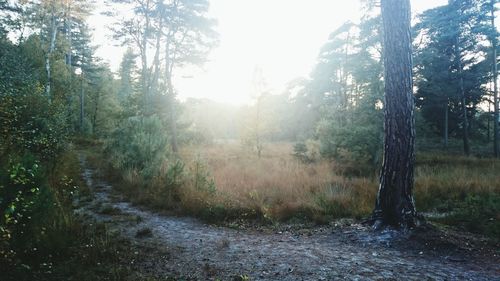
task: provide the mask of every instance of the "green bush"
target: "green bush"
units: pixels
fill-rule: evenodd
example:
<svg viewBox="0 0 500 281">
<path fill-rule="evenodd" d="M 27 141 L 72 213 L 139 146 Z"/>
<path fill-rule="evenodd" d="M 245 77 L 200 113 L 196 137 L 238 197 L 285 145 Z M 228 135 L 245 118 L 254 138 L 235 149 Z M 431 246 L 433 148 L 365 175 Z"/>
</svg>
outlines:
<svg viewBox="0 0 500 281">
<path fill-rule="evenodd" d="M 165 181 L 162 187 L 164 198 L 166 198 L 168 203 L 177 202 L 180 200 L 180 190 L 185 182 L 185 176 L 184 172 L 185 166 L 180 160 L 176 160 L 173 164 L 169 165 L 165 177 Z"/>
<path fill-rule="evenodd" d="M 42 183 L 40 177 L 40 169 L 39 162 L 29 159 L 23 159 L 23 162 L 12 161 L 8 165 L 7 169 L 3 169 L 0 173 L 0 235 L 1 239 L 0 250 L 0 255 L 9 262 L 13 262 L 16 255 L 17 248 L 13 244 L 21 244 L 16 242 L 26 240 L 24 236 L 29 232 L 25 229 L 29 226 L 35 211 L 35 204 L 39 204 L 38 201 L 41 193 Z"/>
<path fill-rule="evenodd" d="M 293 150 L 294 150 L 292 155 L 298 160 L 303 163 L 312 163 L 318 161 L 320 157 L 321 152 L 320 150 L 321 144 L 317 141 L 312 140 L 308 140 L 304 142 L 299 142 L 294 145 Z"/>
<path fill-rule="evenodd" d="M 216 187 L 214 179 L 211 176 L 208 170 L 207 164 L 202 161 L 202 159 L 198 158 L 194 161 L 190 171 L 190 177 L 193 183 L 194 188 L 199 191 L 206 192 L 212 195 L 216 193 Z"/>
<path fill-rule="evenodd" d="M 68 132 L 68 127 L 66 123 L 66 114 L 62 106 L 53 105 L 49 106 L 45 97 L 40 94 L 40 90 L 33 93 L 24 93 L 0 95 L 0 125 L 1 129 L 0 140 L 0 153 L 10 153 L 28 151 L 43 160 L 48 160 L 52 159 L 63 150 L 67 140 Z"/>
<path fill-rule="evenodd" d="M 28 260 L 34 260 L 38 258 L 43 258 L 43 253 L 62 251 L 66 244 L 64 240 L 59 238 L 69 228 L 72 222 L 71 203 L 77 188 L 69 177 L 52 174 L 58 180 L 49 185 L 49 173 L 42 163 L 30 154 L 20 157 L 14 157 L 0 170 L 0 263 L 9 264 L 15 267 Z"/>
<path fill-rule="evenodd" d="M 168 147 L 168 139 L 161 121 L 157 116 L 143 117 L 136 116 L 125 119 L 113 133 L 104 150 L 111 156 L 110 163 L 119 170 L 137 170 L 141 176 L 147 179 L 157 176 L 160 170 L 163 160 L 167 159 L 170 155 Z"/>
<path fill-rule="evenodd" d="M 377 122 L 377 119 L 367 122 L 363 118 L 351 120 L 346 124 L 341 124 L 335 120 L 327 119 L 322 120 L 319 124 L 317 130 L 318 137 L 321 145 L 321 153 L 323 157 L 334 159 L 339 161 L 347 166 L 354 166 L 359 164 L 363 165 L 376 166 L 381 162 L 382 151 L 383 133 L 381 126 L 381 122 Z"/>
<path fill-rule="evenodd" d="M 490 193 L 488 194 L 473 194 L 467 195 L 463 201 L 454 203 L 455 207 L 450 216 L 443 218 L 444 222 L 463 226 L 467 230 L 472 232 L 485 234 L 489 236 L 497 238 L 500 237 L 500 194 Z"/>
</svg>

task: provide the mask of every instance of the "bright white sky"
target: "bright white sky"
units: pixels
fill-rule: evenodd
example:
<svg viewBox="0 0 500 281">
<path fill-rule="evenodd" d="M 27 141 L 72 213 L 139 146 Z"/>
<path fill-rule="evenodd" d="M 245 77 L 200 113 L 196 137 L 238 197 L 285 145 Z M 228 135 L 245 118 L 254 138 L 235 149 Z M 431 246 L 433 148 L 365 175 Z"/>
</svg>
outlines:
<svg viewBox="0 0 500 281">
<path fill-rule="evenodd" d="M 358 0 L 211 0 L 210 16 L 218 20 L 217 30 L 220 34 L 220 45 L 210 53 L 209 62 L 201 68 L 191 68 L 179 71 L 173 81 L 181 99 L 189 97 L 206 98 L 221 102 L 239 105 L 251 102 L 253 74 L 256 67 L 262 69 L 263 75 L 274 93 L 282 93 L 287 82 L 298 77 L 307 77 L 315 63 L 319 50 L 328 38 L 329 34 L 347 20 L 357 22 L 360 17 L 360 4 Z M 100 45 L 96 54 L 109 62 L 113 70 L 117 71 L 125 48 L 113 46 L 109 38 L 110 31 L 105 27 L 110 21 L 97 13 L 89 19 L 95 31 L 94 40 Z M 445 4 L 448 0 L 411 0 L 414 14 L 426 9 Z"/>
</svg>

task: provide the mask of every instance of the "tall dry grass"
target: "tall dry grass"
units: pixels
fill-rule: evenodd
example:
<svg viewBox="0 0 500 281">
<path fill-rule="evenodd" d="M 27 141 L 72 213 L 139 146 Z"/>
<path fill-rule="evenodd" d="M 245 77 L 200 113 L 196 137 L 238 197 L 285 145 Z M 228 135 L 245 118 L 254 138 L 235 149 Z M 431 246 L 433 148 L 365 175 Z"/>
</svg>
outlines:
<svg viewBox="0 0 500 281">
<path fill-rule="evenodd" d="M 226 206 L 231 209 L 239 209 L 252 210 L 270 219 L 284 220 L 296 216 L 305 216 L 320 221 L 335 217 L 340 217 L 348 215 L 360 217 L 369 214 L 375 199 L 376 185 L 372 179 L 364 178 L 348 178 L 341 175 L 333 162 L 323 161 L 308 164 L 300 162 L 292 156 L 293 149 L 291 143 L 269 143 L 265 145 L 261 158 L 247 148 L 236 143 L 217 145 L 201 147 L 187 147 L 182 152 L 182 158 L 188 162 L 197 161 L 205 161 L 210 174 L 213 178 L 217 191 L 217 195 L 213 203 Z"/>
<path fill-rule="evenodd" d="M 446 209 L 449 202 L 456 201 L 463 201 L 466 197 L 475 196 L 500 196 L 500 161 L 491 158 L 485 159 L 472 157 L 441 155 L 421 154 L 417 159 L 415 193 L 417 200 L 417 205 L 420 209 L 428 211 L 439 209 Z"/>
<path fill-rule="evenodd" d="M 257 217 L 272 221 L 294 218 L 304 218 L 318 222 L 326 222 L 334 218 L 345 217 L 368 217 L 373 208 L 378 185 L 378 178 L 376 170 L 365 176 L 355 176 L 346 173 L 345 164 L 323 160 L 312 163 L 302 163 L 293 156 L 293 145 L 289 143 L 266 143 L 261 157 L 238 142 L 228 142 L 204 146 L 184 147 L 179 155 L 185 165 L 181 180 L 175 190 L 166 188 L 166 176 L 156 177 L 146 182 L 132 171 L 126 171 L 121 178 L 126 182 L 119 184 L 132 198 L 140 203 L 163 209 L 176 209 L 186 213 L 217 221 L 230 218 Z M 500 207 L 495 200 L 500 200 L 500 161 L 496 160 L 420 153 L 417 157 L 414 191 L 418 210 L 426 212 L 434 211 L 451 213 L 459 208 L 464 209 L 472 221 L 477 219 L 491 221 L 490 217 L 497 217 L 492 223 L 498 224 Z M 166 174 L 169 165 L 165 165 L 162 174 Z"/>
</svg>

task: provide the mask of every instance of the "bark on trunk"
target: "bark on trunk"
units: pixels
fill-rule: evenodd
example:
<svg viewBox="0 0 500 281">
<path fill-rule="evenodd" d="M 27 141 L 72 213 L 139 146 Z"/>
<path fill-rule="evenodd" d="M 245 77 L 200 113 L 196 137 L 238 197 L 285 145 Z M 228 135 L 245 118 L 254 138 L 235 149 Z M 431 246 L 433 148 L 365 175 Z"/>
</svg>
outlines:
<svg viewBox="0 0 500 281">
<path fill-rule="evenodd" d="M 387 225 L 405 228 L 416 226 L 416 211 L 412 192 L 414 180 L 414 164 L 415 156 L 414 152 L 415 138 L 414 98 L 413 94 L 412 69 L 411 33 L 410 26 L 411 12 L 409 0 L 381 0 L 384 34 L 385 95 L 384 114 L 384 156 L 383 165 L 380 177 L 380 184 L 373 216 L 375 229 Z"/>
<path fill-rule="evenodd" d="M 157 33 L 156 42 L 156 48 L 152 69 L 154 71 L 149 71 L 153 73 L 150 84 L 149 90 L 149 94 L 148 94 L 151 98 L 158 93 L 158 83 L 160 71 L 160 59 L 161 43 L 163 31 L 163 9 L 160 15 Z M 161 5 L 163 5 L 163 2 L 161 2 Z"/>
<path fill-rule="evenodd" d="M 464 154 L 468 157 L 470 155 L 469 132 L 469 124 L 467 110 L 467 105 L 464 85 L 462 57 L 460 47 L 460 35 L 458 31 L 460 28 L 456 26 L 457 33 L 455 36 L 455 42 L 454 51 L 457 69 L 459 77 L 459 94 L 462 112 L 462 134 Z M 453 4 L 455 0 L 448 0 L 449 5 Z M 458 14 L 462 10 L 457 10 Z"/>
<path fill-rule="evenodd" d="M 171 146 L 173 153 L 177 154 L 178 152 L 177 129 L 175 107 L 175 94 L 172 82 L 172 77 L 174 64 L 174 60 L 170 51 L 170 41 L 171 37 L 167 36 L 167 40 L 165 48 L 165 77 L 168 94 L 168 109 L 169 113 L 168 113 L 171 132 Z"/>
<path fill-rule="evenodd" d="M 148 48 L 148 40 L 150 28 L 150 19 L 149 14 L 150 6 L 150 2 L 151 1 L 147 0 L 143 7 L 145 11 L 145 23 L 144 30 L 142 36 L 142 40 L 140 48 L 142 68 L 141 78 L 144 103 L 144 114 L 148 116 L 151 112 L 151 106 L 149 94 L 149 73 L 147 52 Z"/>
<path fill-rule="evenodd" d="M 469 133 L 469 125 L 467 109 L 467 105 L 465 91 L 464 86 L 463 75 L 461 59 L 459 58 L 458 57 L 459 62 L 458 65 L 459 69 L 460 81 L 460 86 L 461 102 L 462 106 L 463 124 L 462 132 L 463 142 L 464 154 L 467 156 L 471 155 L 470 154 Z"/>
<path fill-rule="evenodd" d="M 178 152 L 177 129 L 175 109 L 175 97 L 172 83 L 170 74 L 167 78 L 168 95 L 169 99 L 168 103 L 169 111 L 169 121 L 171 129 L 171 146 L 172 150 L 176 155 Z"/>
<path fill-rule="evenodd" d="M 92 134 L 96 134 L 97 124 L 97 118 L 99 106 L 100 92 L 101 91 L 98 91 L 95 98 L 94 107 L 94 113 L 92 119 Z"/>
<path fill-rule="evenodd" d="M 448 137 L 449 127 L 448 129 L 449 123 L 449 112 L 448 103 L 448 99 L 447 99 L 444 106 L 444 124 L 443 129 L 444 147 L 446 148 L 448 147 L 448 143 L 449 135 Z"/>
<path fill-rule="evenodd" d="M 491 0 L 491 20 L 492 28 L 495 33 L 493 37 L 492 43 L 493 53 L 493 70 L 494 92 L 494 132 L 493 137 L 494 155 L 497 159 L 500 155 L 499 132 L 499 120 L 500 122 L 499 113 L 499 108 L 498 85 L 498 76 L 497 53 L 497 49 L 496 51 L 497 46 L 496 33 L 494 9 L 496 0 Z"/>
<path fill-rule="evenodd" d="M 83 74 L 82 72 L 81 82 L 80 101 L 80 130 L 82 134 L 84 131 L 84 104 L 85 100 L 84 93 L 84 79 Z"/>
<path fill-rule="evenodd" d="M 65 34 L 67 39 L 68 45 L 68 50 L 66 56 L 66 63 L 72 70 L 72 29 L 71 10 L 71 2 L 68 3 L 67 11 L 65 29 Z"/>
<path fill-rule="evenodd" d="M 50 60 L 53 52 L 55 48 L 55 44 L 58 30 L 57 21 L 55 14 L 53 14 L 51 18 L 51 22 L 50 39 L 48 51 L 45 58 L 45 67 L 47 78 L 45 89 L 46 95 L 48 99 L 49 105 L 52 101 L 51 90 L 52 79 L 51 72 L 51 64 Z"/>
</svg>

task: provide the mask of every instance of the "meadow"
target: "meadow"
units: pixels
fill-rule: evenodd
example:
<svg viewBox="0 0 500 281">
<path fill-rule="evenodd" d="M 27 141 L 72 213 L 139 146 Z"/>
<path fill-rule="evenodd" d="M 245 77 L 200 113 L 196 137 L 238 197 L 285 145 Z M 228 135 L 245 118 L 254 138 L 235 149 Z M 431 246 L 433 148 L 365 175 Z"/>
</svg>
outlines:
<svg viewBox="0 0 500 281">
<path fill-rule="evenodd" d="M 255 220 L 263 223 L 300 222 L 311 221 L 317 224 L 325 224 L 340 218 L 351 218 L 362 220 L 369 217 L 373 208 L 378 187 L 378 172 L 375 166 L 368 173 L 366 167 L 357 171 L 351 163 L 345 164 L 318 158 L 314 161 L 304 162 L 295 157 L 292 143 L 266 143 L 260 159 L 255 152 L 236 141 L 199 146 L 187 146 L 182 149 L 175 165 L 173 160 L 165 158 L 158 176 L 148 178 L 141 176 L 138 170 L 116 170 L 99 159 L 100 153 L 94 153 L 93 162 L 106 170 L 106 177 L 114 179 L 119 190 L 128 196 L 133 202 L 159 210 L 172 211 L 179 214 L 196 216 L 211 222 L 230 222 L 236 220 Z M 496 160 L 431 153 L 418 153 L 414 194 L 418 210 L 430 220 L 494 237 L 500 234 L 500 173 L 500 161 Z"/>
</svg>

